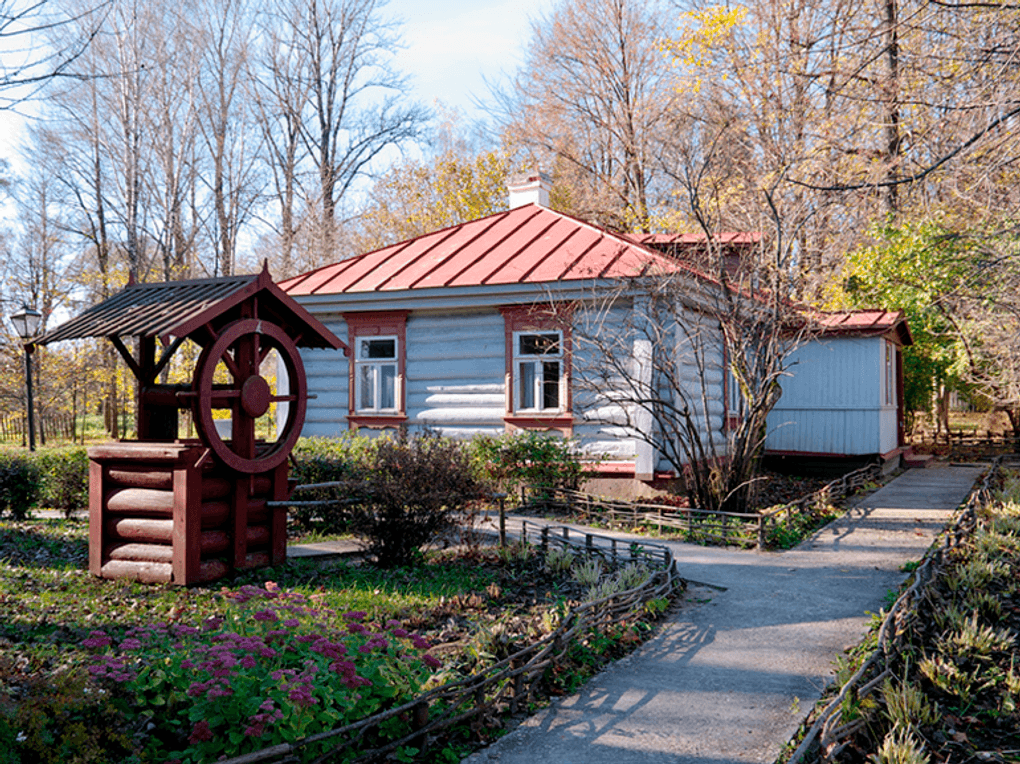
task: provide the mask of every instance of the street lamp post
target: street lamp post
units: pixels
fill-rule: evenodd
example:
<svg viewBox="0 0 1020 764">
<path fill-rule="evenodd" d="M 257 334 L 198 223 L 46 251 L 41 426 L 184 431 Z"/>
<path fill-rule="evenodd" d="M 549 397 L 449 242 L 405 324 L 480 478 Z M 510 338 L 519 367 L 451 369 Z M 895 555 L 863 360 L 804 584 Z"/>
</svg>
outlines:
<svg viewBox="0 0 1020 764">
<path fill-rule="evenodd" d="M 42 316 L 40 312 L 23 304 L 21 311 L 10 316 L 11 321 L 18 336 L 23 340 L 25 352 L 25 364 L 27 403 L 27 422 L 29 451 L 35 451 L 35 435 L 32 382 L 31 355 L 33 347 L 29 341 L 36 335 Z"/>
</svg>

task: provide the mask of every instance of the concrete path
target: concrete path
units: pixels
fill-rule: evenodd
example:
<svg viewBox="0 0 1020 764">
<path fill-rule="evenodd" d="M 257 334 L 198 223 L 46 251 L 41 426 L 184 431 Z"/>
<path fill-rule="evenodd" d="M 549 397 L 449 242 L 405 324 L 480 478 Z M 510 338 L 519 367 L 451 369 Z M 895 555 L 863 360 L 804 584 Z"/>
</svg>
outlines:
<svg viewBox="0 0 1020 764">
<path fill-rule="evenodd" d="M 982 472 L 979 466 L 935 466 L 905 472 L 794 550 L 778 553 L 747 552 L 671 543 L 682 577 L 711 586 L 691 586 L 685 606 L 648 644 L 593 679 L 579 694 L 554 704 L 493 745 L 464 760 L 473 764 L 497 761 L 506 764 L 660 764 L 772 763 L 833 677 L 833 660 L 865 635 L 869 618 L 864 611 L 879 612 L 888 591 L 897 589 L 907 575 L 899 570 L 903 563 L 920 558 Z"/>
</svg>

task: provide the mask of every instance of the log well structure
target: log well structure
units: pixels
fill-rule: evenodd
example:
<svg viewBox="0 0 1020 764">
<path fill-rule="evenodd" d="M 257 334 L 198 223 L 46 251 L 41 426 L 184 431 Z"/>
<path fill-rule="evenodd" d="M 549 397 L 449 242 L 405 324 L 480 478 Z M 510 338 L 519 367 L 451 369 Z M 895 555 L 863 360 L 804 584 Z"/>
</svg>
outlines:
<svg viewBox="0 0 1020 764">
<path fill-rule="evenodd" d="M 343 349 L 347 346 L 276 286 L 265 268 L 260 274 L 152 284 L 135 284 L 40 338 L 37 344 L 89 337 L 107 337 L 137 378 L 137 440 L 90 447 L 90 571 L 96 576 L 185 585 L 212 581 L 232 571 L 282 563 L 286 554 L 286 510 L 266 503 L 285 501 L 290 493 L 287 459 L 302 429 L 307 399 L 306 378 L 297 347 Z M 159 384 L 159 376 L 186 339 L 202 348 L 190 384 Z M 277 438 L 272 442 L 256 439 L 255 423 L 275 403 L 286 403 L 286 416 L 277 422 Z M 289 389 L 274 391 L 260 371 L 271 351 L 275 350 Z M 196 440 L 178 437 L 178 410 L 191 409 L 199 436 Z M 230 434 L 222 435 L 212 414 L 215 409 L 230 411 Z"/>
</svg>

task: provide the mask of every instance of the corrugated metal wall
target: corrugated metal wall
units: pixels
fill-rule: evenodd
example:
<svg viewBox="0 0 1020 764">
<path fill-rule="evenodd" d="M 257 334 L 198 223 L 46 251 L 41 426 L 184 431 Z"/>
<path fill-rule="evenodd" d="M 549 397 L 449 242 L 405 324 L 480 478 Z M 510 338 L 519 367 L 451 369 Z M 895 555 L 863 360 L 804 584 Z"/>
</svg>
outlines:
<svg viewBox="0 0 1020 764">
<path fill-rule="evenodd" d="M 896 447 L 896 407 L 882 405 L 884 340 L 878 337 L 861 338 L 844 337 L 811 340 L 793 353 L 790 375 L 782 380 L 783 396 L 769 416 L 766 448 L 770 450 L 840 455 L 862 455 L 888 452 Z"/>
</svg>

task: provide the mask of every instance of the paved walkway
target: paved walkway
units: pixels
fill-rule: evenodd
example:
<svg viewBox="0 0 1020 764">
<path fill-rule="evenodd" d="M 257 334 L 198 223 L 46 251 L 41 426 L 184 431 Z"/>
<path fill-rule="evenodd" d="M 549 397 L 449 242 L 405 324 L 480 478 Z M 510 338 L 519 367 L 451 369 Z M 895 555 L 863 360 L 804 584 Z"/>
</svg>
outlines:
<svg viewBox="0 0 1020 764">
<path fill-rule="evenodd" d="M 592 680 L 579 694 L 554 704 L 493 745 L 464 760 L 473 764 L 497 761 L 506 764 L 660 764 L 772 763 L 833 677 L 833 660 L 865 634 L 869 618 L 864 611 L 878 612 L 888 591 L 897 589 L 907 575 L 899 570 L 906 561 L 919 559 L 956 508 L 967 495 L 982 469 L 974 466 L 935 466 L 905 472 L 793 551 L 765 554 L 671 543 L 682 577 L 711 586 L 692 586 L 685 607 L 648 643 Z"/>
</svg>

